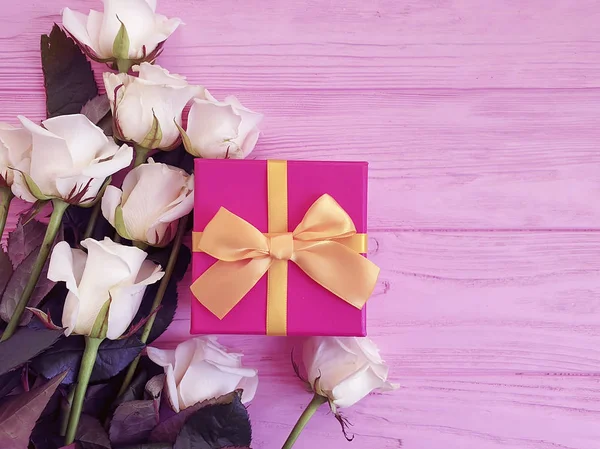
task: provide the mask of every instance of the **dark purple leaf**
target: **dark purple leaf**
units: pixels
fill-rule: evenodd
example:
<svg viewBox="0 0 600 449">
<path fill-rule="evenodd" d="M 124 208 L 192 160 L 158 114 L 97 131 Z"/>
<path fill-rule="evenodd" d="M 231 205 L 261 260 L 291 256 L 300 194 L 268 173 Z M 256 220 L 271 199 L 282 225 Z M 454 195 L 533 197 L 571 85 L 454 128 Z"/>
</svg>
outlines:
<svg viewBox="0 0 600 449">
<path fill-rule="evenodd" d="M 84 337 L 72 335 L 68 338 L 62 339 L 50 349 L 31 361 L 31 367 L 38 373 L 47 378 L 52 377 L 68 368 L 69 372 L 62 383 L 71 384 L 76 381 L 83 352 L 85 346 Z M 145 346 L 135 336 L 125 340 L 104 340 L 101 344 L 91 377 L 91 382 L 100 382 L 112 378 L 128 366 L 141 352 Z"/>
<path fill-rule="evenodd" d="M 238 392 L 232 396 L 232 400 L 228 403 L 208 405 L 199 409 L 188 418 L 178 435 L 173 449 L 217 449 L 228 446 L 249 446 L 251 442 L 251 427 L 247 411 L 241 400 L 241 393 Z"/>
<path fill-rule="evenodd" d="M 86 103 L 82 108 L 80 113 L 86 116 L 92 123 L 97 124 L 110 112 L 110 103 L 107 94 L 102 94 L 93 98 Z"/>
<path fill-rule="evenodd" d="M 0 247 L 0 294 L 1 296 L 5 288 L 8 283 L 13 272 L 13 267 L 9 257 Z"/>
<path fill-rule="evenodd" d="M 146 442 L 149 435 L 152 430 L 159 423 L 159 412 L 161 393 L 164 385 L 165 377 L 163 373 L 150 379 L 145 386 L 145 395 L 147 399 L 122 402 L 116 409 L 113 415 L 110 426 L 110 439 L 113 444 L 118 446 L 126 444 L 138 444 Z"/>
<path fill-rule="evenodd" d="M 19 367 L 53 345 L 61 336 L 64 332 L 57 330 L 21 328 L 9 339 L 0 343 L 0 374 L 3 374 Z M 46 377 L 49 378 L 62 372 L 58 371 L 52 376 Z"/>
<path fill-rule="evenodd" d="M 119 448 L 122 449 L 172 449 L 172 445 L 171 444 L 163 443 L 140 443 L 142 444 L 129 445 L 125 447 Z"/>
<path fill-rule="evenodd" d="M 14 370 L 0 375 L 0 398 L 2 398 L 9 394 L 15 387 L 19 386 L 21 379 L 21 372 L 18 370 Z"/>
<path fill-rule="evenodd" d="M 28 447 L 30 435 L 38 419 L 66 373 L 63 373 L 44 384 L 35 388 L 28 392 L 15 396 L 10 396 L 3 401 L 0 405 L 0 447 L 3 449 L 23 449 Z"/>
<path fill-rule="evenodd" d="M 50 34 L 41 36 L 41 48 L 42 66 L 46 95 L 47 117 L 79 113 L 84 105 L 98 94 L 97 87 L 91 65 L 75 43 L 55 24 Z"/>
<path fill-rule="evenodd" d="M 67 446 L 64 446 L 58 449 L 79 449 L 78 445 L 77 443 L 73 443 Z"/>
<path fill-rule="evenodd" d="M 101 423 L 95 418 L 89 415 L 81 414 L 80 420 L 75 439 L 79 442 L 82 447 L 92 444 L 100 448 L 110 449 L 111 447 L 109 439 L 107 434 Z"/>
<path fill-rule="evenodd" d="M 103 421 L 109 413 L 111 405 L 116 397 L 121 383 L 112 380 L 111 382 L 93 385 L 90 385 L 87 389 L 83 407 L 83 413 L 93 416 Z"/>
<path fill-rule="evenodd" d="M 171 151 L 160 151 L 152 156 L 155 161 L 163 163 L 181 168 L 190 174 L 193 173 L 194 158 L 190 153 L 186 152 L 182 144 L 177 148 Z"/>
<path fill-rule="evenodd" d="M 7 323 L 11 318 L 29 279 L 32 270 L 37 258 L 37 250 L 27 256 L 15 269 L 5 289 L 0 302 L 0 317 Z M 55 283 L 47 279 L 47 274 L 49 261 L 47 261 L 42 271 L 39 279 L 28 303 L 28 307 L 36 307 L 49 292 Z M 20 325 L 25 325 L 32 319 L 32 313 L 26 310 L 23 314 Z"/>
<path fill-rule="evenodd" d="M 25 258 L 35 250 L 41 246 L 46 230 L 46 225 L 34 220 L 29 221 L 27 224 L 23 224 L 23 220 L 20 216 L 16 229 L 9 233 L 7 243 L 8 255 L 14 268 L 22 263 Z"/>
<path fill-rule="evenodd" d="M 200 402 L 183 410 L 160 423 L 151 433 L 149 441 L 154 442 L 165 442 L 174 444 L 178 436 L 188 419 L 197 412 L 202 409 L 214 406 L 224 406 L 229 407 L 241 397 L 241 389 L 220 397 Z"/>
</svg>

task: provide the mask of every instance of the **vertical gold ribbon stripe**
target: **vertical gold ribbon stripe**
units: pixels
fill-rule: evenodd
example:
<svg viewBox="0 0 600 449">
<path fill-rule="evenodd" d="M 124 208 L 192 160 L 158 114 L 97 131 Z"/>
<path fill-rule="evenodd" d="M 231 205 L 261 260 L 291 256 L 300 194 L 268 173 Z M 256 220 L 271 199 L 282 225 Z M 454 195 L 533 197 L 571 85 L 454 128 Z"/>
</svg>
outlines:
<svg viewBox="0 0 600 449">
<path fill-rule="evenodd" d="M 272 262 L 268 272 L 267 310 L 266 327 L 266 335 L 287 335 L 287 295 L 288 273 L 288 260 L 276 260 Z M 267 163 L 268 201 L 268 233 L 283 233 L 288 232 L 288 222 L 287 161 L 269 161 Z"/>
</svg>

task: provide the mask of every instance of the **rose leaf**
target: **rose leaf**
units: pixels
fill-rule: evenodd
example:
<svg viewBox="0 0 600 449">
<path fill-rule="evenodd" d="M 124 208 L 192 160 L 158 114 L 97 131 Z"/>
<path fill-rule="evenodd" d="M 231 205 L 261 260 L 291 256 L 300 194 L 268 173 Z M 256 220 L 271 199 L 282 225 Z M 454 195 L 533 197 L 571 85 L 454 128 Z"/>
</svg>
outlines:
<svg viewBox="0 0 600 449">
<path fill-rule="evenodd" d="M 0 375 L 16 369 L 35 357 L 53 345 L 60 337 L 64 332 L 60 330 L 20 328 L 10 339 L 0 343 Z M 56 375 L 63 371 L 57 371 Z M 55 376 L 49 376 L 48 378 Z"/>
<path fill-rule="evenodd" d="M 135 400 L 121 403 L 117 408 L 114 413 L 111 421 L 109 434 L 111 443 L 116 446 L 127 444 L 137 444 L 145 442 L 153 428 L 155 428 L 159 421 L 159 415 L 160 393 L 164 379 L 164 375 L 161 379 L 157 376 L 146 383 L 146 391 L 153 396 L 152 399 L 142 400 Z"/>
<path fill-rule="evenodd" d="M 70 38 L 55 23 L 49 35 L 41 35 L 41 48 L 42 68 L 44 76 L 44 84 L 46 92 L 46 106 L 48 118 L 60 115 L 77 114 L 88 101 L 97 96 L 98 91 L 91 65 L 74 41 Z"/>
<path fill-rule="evenodd" d="M 28 447 L 30 435 L 38 419 L 52 396 L 66 374 L 62 373 L 49 381 L 29 391 L 19 395 L 11 396 L 4 400 L 0 409 L 0 446 L 4 449 L 22 449 Z"/>
<path fill-rule="evenodd" d="M 16 229 L 9 233 L 7 242 L 8 254 L 14 268 L 22 263 L 24 259 L 28 256 L 35 250 L 41 246 L 46 230 L 45 225 L 36 220 L 31 220 L 23 225 L 23 220 L 20 216 Z"/>
<path fill-rule="evenodd" d="M 36 262 L 38 250 L 34 250 L 15 268 L 10 279 L 7 284 L 2 296 L 0 303 L 0 318 L 6 322 L 10 321 L 23 292 L 29 280 L 32 269 Z M 47 274 L 49 265 L 49 260 L 47 260 L 43 268 L 38 281 L 34 289 L 28 304 L 29 307 L 37 307 L 44 297 L 48 294 L 55 284 L 55 283 L 47 278 Z M 21 318 L 20 325 L 23 326 L 28 324 L 33 315 L 29 310 L 25 310 Z"/>
<path fill-rule="evenodd" d="M 80 113 L 86 116 L 92 123 L 97 124 L 110 112 L 110 103 L 107 94 L 102 94 L 93 98 L 86 103 L 81 109 Z"/>
<path fill-rule="evenodd" d="M 73 384 L 76 380 L 85 344 L 83 336 L 71 336 L 61 340 L 49 350 L 34 359 L 30 366 L 38 373 L 47 378 L 52 377 L 55 373 L 70 369 L 62 384 Z M 122 340 L 104 340 L 100 346 L 90 381 L 99 382 L 109 379 L 125 369 L 141 352 L 145 346 L 137 337 L 132 337 Z"/>
</svg>

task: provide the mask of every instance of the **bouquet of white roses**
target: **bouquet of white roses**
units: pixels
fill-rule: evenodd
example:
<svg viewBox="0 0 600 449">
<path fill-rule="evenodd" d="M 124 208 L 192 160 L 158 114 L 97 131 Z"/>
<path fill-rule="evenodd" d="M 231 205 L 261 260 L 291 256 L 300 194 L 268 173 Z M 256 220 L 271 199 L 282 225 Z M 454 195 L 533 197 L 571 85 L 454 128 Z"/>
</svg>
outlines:
<svg viewBox="0 0 600 449">
<path fill-rule="evenodd" d="M 45 81 L 47 117 L 41 124 L 19 115 L 19 126 L 0 124 L 0 235 L 14 196 L 32 204 L 8 237 L 7 249 L 0 248 L 0 379 L 0 398 L 4 407 L 0 415 L 0 449 L 106 448 L 243 448 L 251 445 L 251 427 L 245 404 L 254 398 L 258 385 L 257 370 L 242 366 L 242 355 L 229 351 L 213 337 L 195 337 L 168 351 L 148 346 L 163 333 L 172 321 L 177 305 L 177 287 L 190 263 L 190 250 L 183 244 L 194 199 L 193 158 L 244 158 L 252 152 L 258 140 L 261 115 L 243 106 L 234 96 L 219 101 L 204 88 L 155 64 L 166 40 L 182 22 L 156 13 L 156 2 L 144 0 L 105 0 L 104 12 L 90 11 L 88 15 L 65 8 L 62 14 L 64 32 L 56 24 L 49 35 L 42 36 L 42 66 Z M 375 389 L 389 389 L 387 368 L 374 345 L 367 338 L 308 338 L 304 345 L 305 379 L 294 362 L 294 369 L 315 395 L 282 447 L 290 448 L 310 417 L 321 404 L 328 403 L 346 433 L 347 423 L 338 410 L 350 406 Z M 100 96 L 88 58 L 108 65 L 103 77 L 105 93 Z M 47 224 L 38 215 L 52 206 Z M 118 184 L 111 176 L 126 171 Z"/>
</svg>

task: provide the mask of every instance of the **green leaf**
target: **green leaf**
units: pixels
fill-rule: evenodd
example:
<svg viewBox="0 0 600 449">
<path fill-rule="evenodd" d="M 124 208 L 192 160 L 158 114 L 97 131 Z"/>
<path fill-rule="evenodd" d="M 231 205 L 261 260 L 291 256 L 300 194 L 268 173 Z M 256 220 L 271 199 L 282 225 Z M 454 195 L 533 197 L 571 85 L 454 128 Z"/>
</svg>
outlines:
<svg viewBox="0 0 600 449">
<path fill-rule="evenodd" d="M 162 139 L 162 132 L 160 124 L 153 110 L 153 122 L 151 127 L 149 131 L 143 140 L 139 142 L 139 146 L 148 149 L 153 149 L 158 147 Z"/>
<path fill-rule="evenodd" d="M 37 199 L 43 201 L 47 201 L 52 199 L 55 197 L 47 196 L 43 194 L 35 182 L 30 176 L 30 175 L 22 171 L 15 168 L 11 168 L 20 173 L 23 177 L 31 194 Z"/>
<path fill-rule="evenodd" d="M 123 211 L 121 205 L 118 205 L 115 210 L 115 228 L 118 234 L 122 237 L 126 239 L 131 240 L 131 238 L 128 233 L 125 225 L 123 215 Z"/>
<path fill-rule="evenodd" d="M 41 50 L 42 68 L 44 76 L 44 84 L 46 92 L 46 106 L 48 118 L 60 115 L 73 114 L 79 113 L 84 105 L 99 94 L 90 63 L 72 39 L 70 39 L 55 23 L 50 34 L 41 36 Z"/>
<path fill-rule="evenodd" d="M 102 339 L 106 338 L 106 334 L 108 329 L 108 316 L 111 303 L 111 297 L 104 303 L 97 316 L 89 336 L 93 338 L 97 338 Z"/>
<path fill-rule="evenodd" d="M 129 58 L 130 39 L 126 28 L 124 24 L 117 15 L 117 19 L 120 23 L 120 27 L 118 32 L 113 43 L 113 54 L 116 59 L 124 60 L 128 60 Z"/>
<path fill-rule="evenodd" d="M 49 348 L 62 336 L 63 330 L 57 330 L 21 328 L 9 339 L 0 343 L 0 374 L 4 374 L 21 366 Z"/>
<path fill-rule="evenodd" d="M 183 145 L 187 153 L 194 155 L 196 155 L 196 154 L 193 149 L 193 146 L 189 137 L 184 129 L 179 125 L 175 119 L 174 118 L 174 122 L 181 136 Z"/>
<path fill-rule="evenodd" d="M 58 386 L 67 373 L 62 373 L 44 384 L 20 395 L 11 396 L 4 401 L 0 410 L 0 446 L 3 449 L 23 449 L 28 447 L 30 435 L 38 419 Z"/>
</svg>

